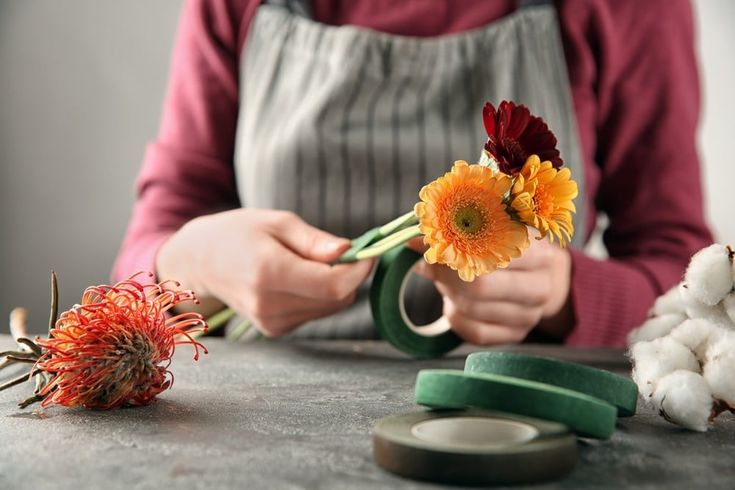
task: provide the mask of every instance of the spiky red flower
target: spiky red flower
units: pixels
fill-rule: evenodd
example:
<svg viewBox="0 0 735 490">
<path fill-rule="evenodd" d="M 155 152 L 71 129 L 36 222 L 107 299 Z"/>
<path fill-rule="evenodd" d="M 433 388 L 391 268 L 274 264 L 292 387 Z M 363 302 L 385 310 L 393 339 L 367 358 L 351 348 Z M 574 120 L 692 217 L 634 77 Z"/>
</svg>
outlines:
<svg viewBox="0 0 735 490">
<path fill-rule="evenodd" d="M 556 147 L 558 141 L 541 117 L 532 115 L 526 106 L 507 101 L 502 101 L 496 110 L 494 106 L 488 102 L 483 109 L 483 121 L 488 137 L 484 149 L 496 160 L 499 170 L 509 175 L 516 175 L 522 168 L 529 156 L 533 154 L 538 155 L 541 161 L 550 161 L 555 169 L 562 166 L 563 162 Z"/>
<path fill-rule="evenodd" d="M 135 280 L 136 275 L 113 286 L 103 285 L 88 288 L 83 295 L 81 304 L 61 314 L 48 339 L 37 339 L 37 343 L 44 351 L 33 370 L 45 373 L 49 380 L 37 394 L 43 406 L 57 404 L 69 407 L 81 406 L 94 409 L 108 409 L 126 405 L 148 405 L 160 392 L 172 386 L 173 376 L 168 368 L 176 345 L 189 343 L 195 348 L 194 360 L 198 359 L 200 347 L 207 354 L 206 348 L 191 336 L 192 332 L 206 331 L 207 325 L 198 313 L 185 313 L 167 318 L 166 312 L 178 303 L 197 299 L 192 291 L 178 290 L 179 284 L 172 281 L 143 285 Z"/>
</svg>

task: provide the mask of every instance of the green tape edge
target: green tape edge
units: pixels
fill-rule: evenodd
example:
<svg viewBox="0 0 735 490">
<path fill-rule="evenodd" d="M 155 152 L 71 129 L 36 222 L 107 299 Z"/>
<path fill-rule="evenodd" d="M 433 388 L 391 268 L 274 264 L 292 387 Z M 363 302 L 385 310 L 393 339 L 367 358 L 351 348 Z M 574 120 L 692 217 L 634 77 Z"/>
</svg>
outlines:
<svg viewBox="0 0 735 490">
<path fill-rule="evenodd" d="M 423 336 L 411 330 L 401 314 L 401 303 L 400 290 L 404 280 L 416 262 L 422 258 L 421 254 L 402 246 L 390 251 L 381 257 L 374 276 L 370 292 L 370 301 L 373 318 L 381 338 L 385 340 L 399 350 L 416 358 L 425 359 L 441 357 L 461 344 L 462 340 L 451 330 L 435 336 Z"/>
<path fill-rule="evenodd" d="M 490 373 L 514 377 L 548 384 L 580 392 L 603 400 L 617 407 L 619 416 L 624 417 L 635 415 L 638 392 L 636 384 L 630 379 L 607 371 L 575 363 L 545 357 L 506 352 L 475 352 L 467 357 L 464 370 L 469 373 Z"/>
<path fill-rule="evenodd" d="M 614 433 L 618 410 L 612 405 L 599 399 L 574 391 L 547 384 L 499 375 L 483 373 L 467 373 L 456 370 L 421 370 L 418 375 L 416 383 L 416 403 L 435 408 L 465 408 L 469 407 L 500 411 L 562 423 L 579 435 L 603 439 L 607 439 Z"/>
<path fill-rule="evenodd" d="M 373 460 L 382 468 L 405 477 L 442 483 L 466 485 L 485 485 L 533 483 L 559 478 L 572 470 L 577 461 L 577 438 L 561 424 L 504 413 L 470 409 L 466 410 L 435 410 L 410 413 L 388 417 L 378 420 L 373 429 Z M 528 424 L 537 429 L 539 433 L 537 437 L 525 443 L 490 449 L 451 449 L 421 440 L 412 433 L 412 427 L 421 422 L 453 417 L 477 417 L 501 419 Z"/>
</svg>

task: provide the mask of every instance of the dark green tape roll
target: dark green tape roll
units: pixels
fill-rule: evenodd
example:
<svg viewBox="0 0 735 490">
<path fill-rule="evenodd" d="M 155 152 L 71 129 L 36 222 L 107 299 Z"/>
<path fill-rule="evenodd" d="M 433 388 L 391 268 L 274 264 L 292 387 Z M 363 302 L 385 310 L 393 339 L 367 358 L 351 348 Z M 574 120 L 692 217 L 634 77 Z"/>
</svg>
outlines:
<svg viewBox="0 0 735 490">
<path fill-rule="evenodd" d="M 607 371 L 579 364 L 548 358 L 508 352 L 476 352 L 468 356 L 465 365 L 465 372 L 497 374 L 541 382 L 577 391 L 603 400 L 617 406 L 619 416 L 631 416 L 635 414 L 638 391 L 636 384 L 630 379 Z"/>
<path fill-rule="evenodd" d="M 375 462 L 384 469 L 403 476 L 440 483 L 482 485 L 532 483 L 560 477 L 569 472 L 575 465 L 577 458 L 577 438 L 560 424 L 495 412 L 474 410 L 416 412 L 384 418 L 377 422 L 373 432 L 373 454 Z"/>
<path fill-rule="evenodd" d="M 416 383 L 416 401 L 420 404 L 437 408 L 463 408 L 472 407 L 505 412 L 562 423 L 580 435 L 604 439 L 609 438 L 614 431 L 617 417 L 617 409 L 612 405 L 599 399 L 574 391 L 547 384 L 499 375 L 482 373 L 467 373 L 455 370 L 421 370 L 418 375 Z"/>
<path fill-rule="evenodd" d="M 462 343 L 461 339 L 449 329 L 448 323 L 442 319 L 428 326 L 416 327 L 406 315 L 403 299 L 407 278 L 413 266 L 423 256 L 405 247 L 399 247 L 382 256 L 377 266 L 370 293 L 370 300 L 373 317 L 377 328 L 382 338 L 398 349 L 416 358 L 434 358 L 442 356 Z"/>
</svg>

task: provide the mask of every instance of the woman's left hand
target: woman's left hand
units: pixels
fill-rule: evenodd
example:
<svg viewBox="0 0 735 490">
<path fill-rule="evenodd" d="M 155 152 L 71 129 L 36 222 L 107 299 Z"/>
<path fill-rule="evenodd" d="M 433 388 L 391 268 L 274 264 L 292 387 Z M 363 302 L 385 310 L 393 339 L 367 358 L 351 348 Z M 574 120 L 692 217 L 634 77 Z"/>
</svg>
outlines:
<svg viewBox="0 0 735 490">
<path fill-rule="evenodd" d="M 463 282 L 456 272 L 443 265 L 430 265 L 422 261 L 417 268 L 418 273 L 434 281 L 444 300 L 443 313 L 455 332 L 467 342 L 480 345 L 518 343 L 524 340 L 530 331 L 537 327 L 543 332 L 561 339 L 571 328 L 573 321 L 569 296 L 570 290 L 571 258 L 568 252 L 544 240 L 531 239 L 531 245 L 522 257 L 512 261 L 509 267 L 477 278 L 472 282 Z"/>
</svg>

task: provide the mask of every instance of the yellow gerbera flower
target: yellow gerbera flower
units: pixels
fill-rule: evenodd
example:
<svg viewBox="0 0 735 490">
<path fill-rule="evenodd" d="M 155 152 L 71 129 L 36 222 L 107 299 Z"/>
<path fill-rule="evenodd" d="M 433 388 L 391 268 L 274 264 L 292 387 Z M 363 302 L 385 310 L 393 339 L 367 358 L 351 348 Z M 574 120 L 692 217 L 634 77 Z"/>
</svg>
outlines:
<svg viewBox="0 0 735 490">
<path fill-rule="evenodd" d="M 555 169 L 549 161 L 541 162 L 537 155 L 531 155 L 526 161 L 513 186 L 511 200 L 511 206 L 517 213 L 519 218 L 525 223 L 539 230 L 541 239 L 548 235 L 552 242 L 555 235 L 561 246 L 566 246 L 574 232 L 571 213 L 577 211 L 572 200 L 579 194 L 576 182 L 571 179 L 571 173 L 568 168 Z"/>
<path fill-rule="evenodd" d="M 470 282 L 477 276 L 507 266 L 512 258 L 519 257 L 529 244 L 527 228 L 522 224 L 513 220 L 506 210 L 504 200 L 514 182 L 504 174 L 493 175 L 492 170 L 484 166 L 457 161 L 449 172 L 422 188 L 419 195 L 422 202 L 417 203 L 414 211 L 419 220 L 419 228 L 424 237 L 424 241 L 429 247 L 424 256 L 427 262 L 445 264 L 458 272 L 461 279 Z"/>
</svg>

